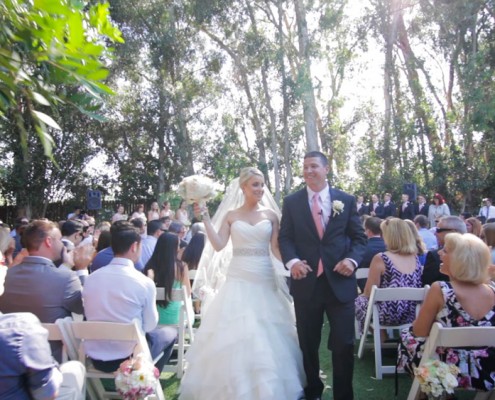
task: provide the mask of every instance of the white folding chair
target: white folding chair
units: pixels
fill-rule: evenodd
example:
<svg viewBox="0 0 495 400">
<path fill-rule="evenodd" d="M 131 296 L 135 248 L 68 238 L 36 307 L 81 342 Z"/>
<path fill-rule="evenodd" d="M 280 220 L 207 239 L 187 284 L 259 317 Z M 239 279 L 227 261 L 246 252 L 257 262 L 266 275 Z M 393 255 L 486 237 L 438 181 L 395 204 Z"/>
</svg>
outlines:
<svg viewBox="0 0 495 400">
<path fill-rule="evenodd" d="M 101 340 L 134 342 L 135 346 L 133 352 L 133 357 L 142 352 L 150 362 L 153 362 L 145 336 L 141 331 L 137 319 L 130 323 L 118 323 L 112 322 L 90 321 L 74 322 L 64 321 L 62 327 L 65 336 L 70 342 L 70 352 L 77 348 L 78 359 L 85 365 L 87 372 L 87 385 L 88 393 L 93 400 L 98 400 L 106 398 L 122 398 L 117 392 L 110 392 L 106 391 L 100 379 L 115 379 L 114 373 L 107 373 L 97 370 L 92 364 L 90 359 L 86 355 L 84 348 L 84 342 L 87 340 Z M 165 400 L 163 391 L 158 379 L 155 389 L 155 395 L 149 397 L 161 400 Z"/>
<path fill-rule="evenodd" d="M 437 347 L 459 348 L 472 347 L 495 347 L 495 327 L 461 327 L 449 328 L 443 327 L 439 322 L 435 322 L 432 327 L 424 348 L 423 354 L 420 362 L 420 366 L 435 357 Z M 408 396 L 407 400 L 417 400 L 420 392 L 420 385 L 418 379 L 415 377 Z M 478 392 L 475 398 L 476 400 L 487 399 L 493 397 L 493 391 L 491 392 Z"/>
<path fill-rule="evenodd" d="M 364 279 L 368 278 L 369 272 L 369 268 L 359 268 L 357 269 L 356 270 L 356 279 Z"/>
<path fill-rule="evenodd" d="M 69 358 L 68 355 L 66 342 L 59 324 L 55 323 L 44 323 L 40 324 L 48 331 L 48 341 L 58 341 L 62 342 L 62 363 L 67 362 Z"/>
<path fill-rule="evenodd" d="M 356 279 L 367 279 L 369 274 L 369 268 L 360 268 L 356 269 Z M 361 335 L 359 331 L 359 324 L 356 318 L 355 320 L 355 336 L 356 340 L 359 340 L 361 337 Z"/>
<path fill-rule="evenodd" d="M 400 300 L 417 302 L 416 311 L 416 316 L 423 301 L 429 289 L 429 285 L 422 288 L 399 287 L 397 288 L 379 288 L 375 285 L 373 285 L 368 305 L 364 327 L 363 334 L 361 338 L 358 353 L 358 358 L 362 357 L 368 331 L 370 327 L 373 329 L 374 348 L 375 358 L 375 371 L 376 379 L 382 379 L 384 373 L 395 373 L 395 365 L 386 366 L 382 364 L 382 358 L 381 330 L 385 329 L 400 330 L 408 327 L 412 324 L 408 324 L 389 326 L 384 326 L 380 324 L 379 311 L 378 303 L 388 301 L 396 301 Z"/>
<path fill-rule="evenodd" d="M 172 363 L 170 363 L 164 367 L 163 372 L 168 372 L 177 373 L 177 378 L 181 379 L 185 368 L 185 358 L 184 356 L 187 349 L 194 340 L 194 331 L 192 325 L 194 321 L 194 314 L 190 297 L 188 296 L 187 289 L 184 285 L 181 289 L 172 289 L 171 301 L 178 301 L 182 303 L 179 313 L 179 321 L 177 325 L 178 333 L 178 339 L 174 347 L 177 352 L 177 363 L 173 364 L 175 360 L 171 360 Z M 161 287 L 157 287 L 157 300 L 165 300 L 165 290 Z"/>
</svg>

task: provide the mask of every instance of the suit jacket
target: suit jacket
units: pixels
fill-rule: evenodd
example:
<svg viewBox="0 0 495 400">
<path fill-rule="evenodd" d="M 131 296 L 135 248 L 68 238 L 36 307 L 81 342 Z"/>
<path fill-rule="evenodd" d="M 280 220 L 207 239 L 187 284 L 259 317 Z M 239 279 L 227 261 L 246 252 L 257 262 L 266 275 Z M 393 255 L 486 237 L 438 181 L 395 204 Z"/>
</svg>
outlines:
<svg viewBox="0 0 495 400">
<path fill-rule="evenodd" d="M 359 268 L 369 268 L 372 260 L 375 255 L 382 252 L 386 252 L 386 246 L 382 237 L 372 237 L 367 239 L 368 240 L 364 254 L 362 259 L 358 267 Z M 358 285 L 363 292 L 367 279 L 358 279 Z"/>
<path fill-rule="evenodd" d="M 398 207 L 398 214 L 399 218 L 404 220 L 405 219 L 413 220 L 416 214 L 415 213 L 414 207 L 413 203 L 409 202 L 408 202 L 406 207 L 404 211 L 402 208 L 403 206 L 401 203 Z"/>
<path fill-rule="evenodd" d="M 331 202 L 338 200 L 344 203 L 344 209 L 338 214 L 332 213 L 322 238 L 320 240 L 310 209 L 307 190 L 303 189 L 288 196 L 284 199 L 279 240 L 281 254 L 284 264 L 293 259 L 306 260 L 313 271 L 305 278 L 300 280 L 291 280 L 291 293 L 296 301 L 309 301 L 317 279 L 316 273 L 319 260 L 322 259 L 327 280 L 337 299 L 342 302 L 347 302 L 353 300 L 357 294 L 355 274 L 347 277 L 333 271 L 336 264 L 343 259 L 348 258 L 355 260 L 359 265 L 366 247 L 367 239 L 356 209 L 355 197 L 338 190 L 330 188 L 330 195 Z"/>
<path fill-rule="evenodd" d="M 53 262 L 43 257 L 26 256 L 22 263 L 9 268 L 5 280 L 5 292 L 0 298 L 0 311 L 4 313 L 25 312 L 30 312 L 37 316 L 42 323 L 53 323 L 59 318 L 70 316 L 72 312 L 83 315 L 82 292 L 82 284 L 76 273 L 64 266 L 56 267 Z M 50 345 L 54 358 L 61 363 L 62 356 L 62 342 L 52 341 Z"/>
<path fill-rule="evenodd" d="M 70 316 L 72 312 L 79 314 L 83 314 L 82 293 L 82 287 L 81 282 L 76 273 L 63 266 L 57 268 L 51 261 L 43 257 L 27 256 L 22 263 L 8 269 L 5 281 L 5 292 L 0 298 L 0 311 L 5 313 L 20 312 L 30 312 L 34 314 L 44 323 L 53 323 L 59 318 Z"/>
<path fill-rule="evenodd" d="M 415 210 L 415 215 L 423 215 L 428 217 L 429 204 L 427 203 L 424 204 L 421 210 L 419 210 L 419 204 L 417 203 L 416 202 L 414 206 Z"/>
<path fill-rule="evenodd" d="M 382 207 L 381 212 L 380 214 L 376 213 L 377 214 L 376 216 L 382 219 L 385 219 L 389 217 L 395 217 L 396 215 L 396 207 L 394 203 L 390 201 L 388 205 L 383 204 Z"/>
<path fill-rule="evenodd" d="M 376 217 L 381 218 L 380 215 L 384 214 L 383 213 L 383 203 L 380 202 L 379 201 L 375 211 Z M 370 202 L 368 208 L 369 213 L 371 216 L 371 212 L 373 211 L 373 204 L 374 203 Z"/>
<path fill-rule="evenodd" d="M 365 215 L 369 215 L 369 209 L 367 205 L 363 203 L 361 207 L 358 211 L 358 215 L 361 216 L 367 214 Z"/>
<path fill-rule="evenodd" d="M 440 268 L 441 260 L 437 250 L 429 251 L 426 256 L 425 264 L 423 269 L 422 278 L 421 276 L 423 286 L 430 285 L 436 281 L 449 281 L 449 277 L 440 272 Z"/>
</svg>

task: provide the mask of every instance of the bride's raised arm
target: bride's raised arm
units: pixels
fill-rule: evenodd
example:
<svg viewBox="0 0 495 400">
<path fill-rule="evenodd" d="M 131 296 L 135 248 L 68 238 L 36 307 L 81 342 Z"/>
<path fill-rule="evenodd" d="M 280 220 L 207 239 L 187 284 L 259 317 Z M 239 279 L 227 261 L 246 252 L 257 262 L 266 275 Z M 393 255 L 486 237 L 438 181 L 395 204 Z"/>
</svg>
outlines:
<svg viewBox="0 0 495 400">
<path fill-rule="evenodd" d="M 205 206 L 201 208 L 198 204 L 194 204 L 194 215 L 203 215 L 203 220 L 208 238 L 214 250 L 219 251 L 225 247 L 228 242 L 230 235 L 230 224 L 229 219 L 230 211 L 224 217 L 218 232 L 216 231 L 211 222 L 207 207 Z"/>
</svg>

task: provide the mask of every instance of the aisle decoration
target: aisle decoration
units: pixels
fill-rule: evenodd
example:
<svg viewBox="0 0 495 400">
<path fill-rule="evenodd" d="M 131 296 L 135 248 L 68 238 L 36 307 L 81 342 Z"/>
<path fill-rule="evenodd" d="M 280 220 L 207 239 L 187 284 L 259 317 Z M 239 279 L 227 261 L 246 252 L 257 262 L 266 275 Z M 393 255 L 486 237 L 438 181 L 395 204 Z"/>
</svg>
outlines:
<svg viewBox="0 0 495 400">
<path fill-rule="evenodd" d="M 430 360 L 414 369 L 414 373 L 420 383 L 421 391 L 427 395 L 429 399 L 440 399 L 445 398 L 446 394 L 452 394 L 458 385 L 457 377 L 459 373 L 459 368 L 453 364 L 449 364 L 436 360 Z"/>
<path fill-rule="evenodd" d="M 115 384 L 118 392 L 126 400 L 142 400 L 155 392 L 156 384 L 160 374 L 157 368 L 140 353 L 134 358 L 129 359 L 122 362 L 119 368 L 115 373 Z"/>
</svg>

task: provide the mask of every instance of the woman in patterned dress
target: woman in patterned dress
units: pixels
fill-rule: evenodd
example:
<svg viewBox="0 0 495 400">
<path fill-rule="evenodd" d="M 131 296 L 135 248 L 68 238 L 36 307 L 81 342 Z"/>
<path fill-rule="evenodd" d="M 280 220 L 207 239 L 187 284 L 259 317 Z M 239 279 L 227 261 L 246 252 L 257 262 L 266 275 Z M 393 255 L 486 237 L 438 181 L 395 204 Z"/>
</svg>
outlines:
<svg viewBox="0 0 495 400">
<path fill-rule="evenodd" d="M 387 251 L 374 256 L 371 263 L 369 274 L 363 294 L 357 297 L 355 301 L 356 318 L 359 323 L 361 334 L 363 330 L 369 299 L 373 285 L 383 288 L 396 287 L 421 287 L 421 265 L 417 255 L 418 249 L 415 237 L 407 223 L 399 218 L 391 218 L 382 222 L 380 226 Z M 391 301 L 379 303 L 380 314 L 380 323 L 386 325 L 398 325 L 412 322 L 415 317 L 416 303 L 411 301 Z"/>
<path fill-rule="evenodd" d="M 450 233 L 445 236 L 445 245 L 439 252 L 442 263 L 441 272 L 451 278 L 449 282 L 437 282 L 433 283 L 427 295 L 417 318 L 410 329 L 404 330 L 401 335 L 401 343 L 399 347 L 399 368 L 403 368 L 412 373 L 413 369 L 418 366 L 422 356 L 424 344 L 434 322 L 439 322 L 446 327 L 473 326 L 495 326 L 495 288 L 489 284 L 488 268 L 491 263 L 491 257 L 489 249 L 483 241 L 474 235 L 468 234 Z M 493 390 L 495 386 L 495 352 L 493 348 L 467 349 L 437 348 L 437 355 L 442 361 L 455 364 L 459 367 L 460 371 L 458 378 L 459 386 L 465 388 L 473 388 L 481 390 Z"/>
</svg>

